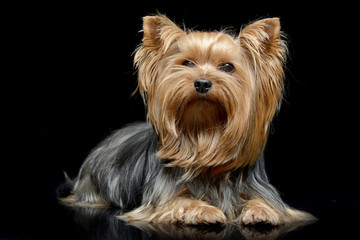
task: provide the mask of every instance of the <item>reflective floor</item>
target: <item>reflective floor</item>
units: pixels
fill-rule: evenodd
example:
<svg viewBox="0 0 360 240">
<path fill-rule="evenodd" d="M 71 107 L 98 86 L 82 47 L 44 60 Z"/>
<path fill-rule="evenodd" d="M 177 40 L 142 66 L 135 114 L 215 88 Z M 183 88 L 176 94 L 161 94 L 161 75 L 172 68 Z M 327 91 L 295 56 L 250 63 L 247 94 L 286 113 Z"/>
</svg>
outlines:
<svg viewBox="0 0 360 240">
<path fill-rule="evenodd" d="M 44 199 L 36 202 L 23 202 L 9 198 L 2 203 L 0 233 L 0 239 L 97 239 L 104 239 L 108 240 L 121 239 L 242 239 L 346 239 L 355 235 L 358 231 L 360 211 L 359 199 L 336 201 L 319 201 L 310 203 L 313 213 L 320 219 L 315 223 L 304 226 L 290 225 L 279 227 L 274 227 L 263 225 L 249 227 L 230 225 L 223 227 L 219 226 L 197 227 L 173 226 L 156 226 L 143 224 L 135 226 L 127 225 L 115 217 L 119 214 L 119 210 L 92 210 L 81 208 L 74 209 L 58 205 L 55 199 Z"/>
<path fill-rule="evenodd" d="M 132 225 L 128 225 L 116 218 L 116 216 L 121 214 L 121 212 L 114 210 L 105 210 L 76 209 L 71 210 L 75 220 L 78 224 L 79 228 L 81 228 L 84 239 L 195 239 L 276 239 L 281 236 L 302 226 L 298 225 L 290 225 L 279 227 L 273 227 L 269 225 L 257 225 L 248 227 L 232 225 L 222 226 L 217 225 L 201 226 L 186 226 L 162 225 L 153 225 L 144 223 Z"/>
</svg>

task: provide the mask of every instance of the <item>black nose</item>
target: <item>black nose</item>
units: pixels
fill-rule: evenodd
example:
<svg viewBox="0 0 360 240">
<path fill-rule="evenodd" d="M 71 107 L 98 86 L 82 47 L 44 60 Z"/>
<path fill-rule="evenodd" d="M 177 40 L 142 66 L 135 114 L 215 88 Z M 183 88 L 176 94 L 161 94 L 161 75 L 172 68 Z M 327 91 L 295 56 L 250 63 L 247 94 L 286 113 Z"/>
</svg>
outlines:
<svg viewBox="0 0 360 240">
<path fill-rule="evenodd" d="M 199 78 L 195 80 L 194 85 L 195 88 L 198 93 L 204 94 L 208 92 L 211 88 L 212 86 L 212 82 L 210 80 L 201 78 Z"/>
</svg>

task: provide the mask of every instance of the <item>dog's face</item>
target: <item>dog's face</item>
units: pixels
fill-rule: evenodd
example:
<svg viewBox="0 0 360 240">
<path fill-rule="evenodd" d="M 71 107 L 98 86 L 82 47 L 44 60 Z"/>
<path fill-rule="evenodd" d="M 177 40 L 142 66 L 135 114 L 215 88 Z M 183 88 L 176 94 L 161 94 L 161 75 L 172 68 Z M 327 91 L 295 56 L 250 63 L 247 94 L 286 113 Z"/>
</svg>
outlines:
<svg viewBox="0 0 360 240">
<path fill-rule="evenodd" d="M 136 53 L 135 62 L 139 70 L 139 89 L 148 105 L 148 117 L 159 135 L 159 148 L 158 157 L 172 161 L 168 164 L 189 168 L 195 171 L 205 168 L 215 167 L 227 170 L 251 163 L 261 152 L 266 139 L 268 126 L 280 102 L 283 76 L 282 65 L 286 51 L 285 46 L 280 39 L 280 27 L 277 19 L 267 20 L 257 25 L 246 27 L 239 36 L 233 36 L 223 32 L 190 32 L 186 33 L 164 16 L 144 17 L 144 34 L 143 43 Z"/>
<path fill-rule="evenodd" d="M 163 64 L 159 78 L 154 83 L 156 86 L 154 97 L 154 111 L 151 118 L 165 127 L 174 135 L 181 134 L 194 138 L 203 137 L 204 134 L 213 134 L 214 128 L 219 128 L 223 132 L 226 126 L 237 120 L 244 119 L 236 123 L 241 125 L 249 115 L 249 108 L 251 104 L 248 102 L 251 98 L 251 85 L 250 80 L 242 66 L 241 56 L 239 48 L 230 36 L 222 33 L 193 32 L 184 36 L 178 40 L 173 54 L 163 59 Z"/>
</svg>

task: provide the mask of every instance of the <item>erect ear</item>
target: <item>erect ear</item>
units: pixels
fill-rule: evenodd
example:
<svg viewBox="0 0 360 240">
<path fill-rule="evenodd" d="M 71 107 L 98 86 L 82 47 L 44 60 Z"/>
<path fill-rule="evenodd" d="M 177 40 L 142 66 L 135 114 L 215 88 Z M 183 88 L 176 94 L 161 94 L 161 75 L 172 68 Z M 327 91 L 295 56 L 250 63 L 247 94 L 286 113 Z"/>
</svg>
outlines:
<svg viewBox="0 0 360 240">
<path fill-rule="evenodd" d="M 182 30 L 171 21 L 165 16 L 160 14 L 155 16 L 147 16 L 143 18 L 143 31 L 144 35 L 142 40 L 144 47 L 152 48 L 156 50 L 162 47 L 166 50 L 172 43 L 185 34 L 186 33 Z"/>
<path fill-rule="evenodd" d="M 263 19 L 250 24 L 243 29 L 240 33 L 239 38 L 241 46 L 242 46 L 253 52 L 255 51 L 260 54 L 269 54 L 276 53 L 279 48 L 283 48 L 285 43 L 280 39 L 281 35 L 280 28 L 280 22 L 279 18 L 266 18 L 268 19 Z"/>
<path fill-rule="evenodd" d="M 178 27 L 164 15 L 159 14 L 155 16 L 147 16 L 143 18 L 143 36 L 142 43 L 137 50 L 134 59 L 135 66 L 138 70 L 138 88 L 145 102 L 152 99 L 154 94 L 156 85 L 154 83 L 158 76 L 158 70 L 160 61 L 166 54 L 170 47 L 182 36 L 186 33 Z"/>
</svg>

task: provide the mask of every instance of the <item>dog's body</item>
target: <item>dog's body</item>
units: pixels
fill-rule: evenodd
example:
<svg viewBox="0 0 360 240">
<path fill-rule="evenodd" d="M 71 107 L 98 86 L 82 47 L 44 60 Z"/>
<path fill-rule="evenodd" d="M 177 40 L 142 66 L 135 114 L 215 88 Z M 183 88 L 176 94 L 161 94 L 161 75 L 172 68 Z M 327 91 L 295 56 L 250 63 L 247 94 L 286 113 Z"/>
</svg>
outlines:
<svg viewBox="0 0 360 240">
<path fill-rule="evenodd" d="M 93 150 L 84 163 L 77 178 L 71 183 L 72 195 L 62 199 L 63 203 L 78 206 L 95 206 L 113 205 L 129 212 L 119 217 L 124 220 L 131 221 L 161 222 L 193 224 L 223 223 L 236 221 L 245 224 L 264 222 L 276 225 L 292 221 L 306 221 L 314 219 L 310 214 L 289 208 L 281 199 L 275 188 L 269 183 L 266 175 L 262 153 L 266 142 L 270 123 L 281 102 L 284 75 L 282 67 L 284 63 L 287 49 L 285 43 L 281 38 L 279 20 L 275 18 L 261 20 L 249 25 L 236 37 L 223 32 L 184 32 L 163 15 L 144 17 L 144 34 L 143 43 L 136 52 L 135 62 L 139 72 L 139 90 L 148 108 L 149 123 L 140 123 L 128 126 L 114 133 Z"/>
</svg>

